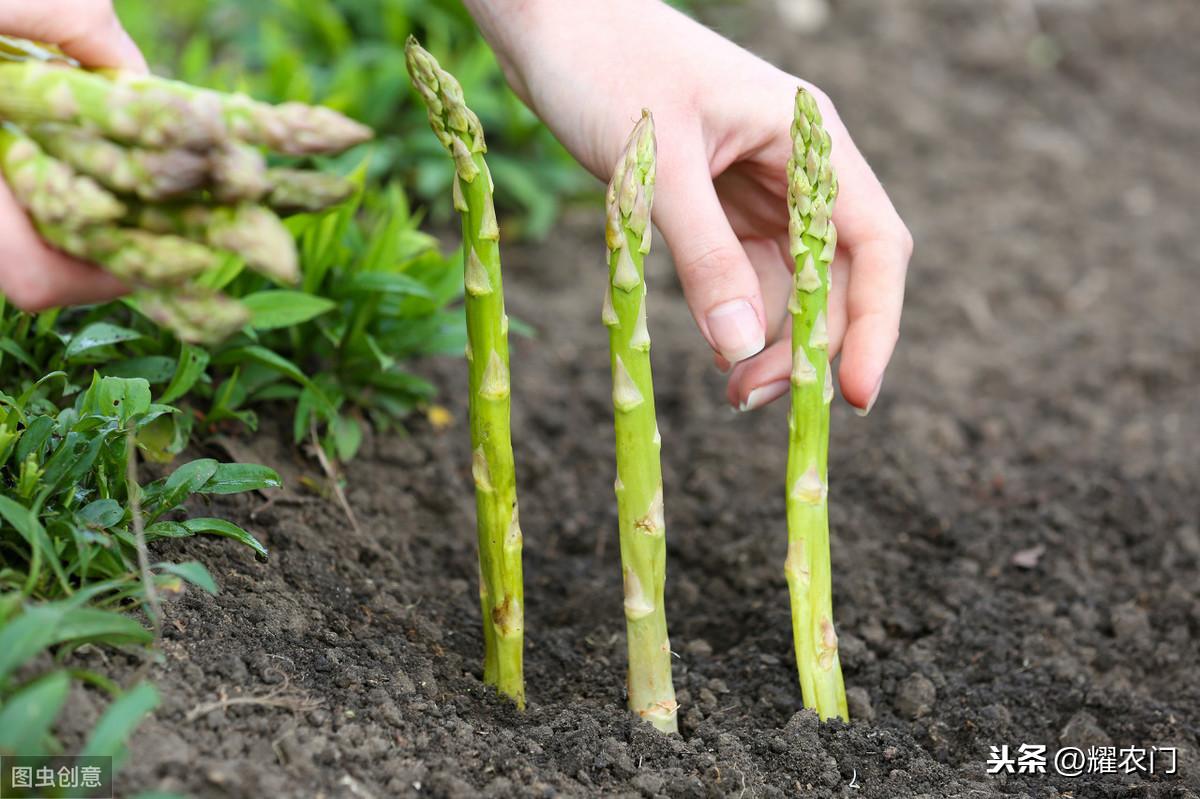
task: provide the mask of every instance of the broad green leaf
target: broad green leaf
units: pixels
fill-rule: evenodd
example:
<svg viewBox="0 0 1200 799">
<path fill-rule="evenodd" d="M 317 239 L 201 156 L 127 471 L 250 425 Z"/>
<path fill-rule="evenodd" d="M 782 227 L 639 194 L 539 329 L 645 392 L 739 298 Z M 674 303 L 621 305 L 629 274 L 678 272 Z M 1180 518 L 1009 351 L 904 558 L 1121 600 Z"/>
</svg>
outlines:
<svg viewBox="0 0 1200 799">
<path fill-rule="evenodd" d="M 156 565 L 158 569 L 178 576 L 190 583 L 213 595 L 218 593 L 217 585 L 206 567 L 201 563 L 193 561 L 178 563 L 160 563 Z"/>
<path fill-rule="evenodd" d="M 172 357 L 157 355 L 149 355 L 113 362 L 102 367 L 103 374 L 110 376 L 125 378 L 143 378 L 152 384 L 164 383 L 171 379 L 176 369 L 176 361 Z"/>
<path fill-rule="evenodd" d="M 30 608 L 14 620 L 0 627 L 0 683 L 17 668 L 54 643 L 55 631 L 64 610 L 58 605 L 49 604 Z"/>
<path fill-rule="evenodd" d="M 405 274 L 388 272 L 371 271 L 357 273 L 335 286 L 338 294 L 344 296 L 359 294 L 375 295 L 380 294 L 409 295 L 432 299 L 432 295 L 426 286 Z"/>
<path fill-rule="evenodd" d="M 65 671 L 55 671 L 27 685 L 15 694 L 7 698 L 0 708 L 0 754 L 36 755 L 42 752 L 42 742 L 66 700 L 70 689 L 70 679 Z"/>
<path fill-rule="evenodd" d="M 119 523 L 124 516 L 124 509 L 119 503 L 112 499 L 100 499 L 92 502 L 76 511 L 76 518 L 85 525 L 97 529 L 104 529 Z"/>
<path fill-rule="evenodd" d="M 140 723 L 143 718 L 159 704 L 159 695 L 153 685 L 147 682 L 142 682 L 113 702 L 107 709 L 93 729 L 81 753 L 86 756 L 110 756 L 114 758 L 114 769 L 125 759 L 125 742 Z"/>
<path fill-rule="evenodd" d="M 268 557 L 268 550 L 252 535 L 236 525 L 223 519 L 202 517 L 201 518 L 189 519 L 181 524 L 192 533 L 207 533 L 233 539 L 251 548 L 262 557 Z"/>
<path fill-rule="evenodd" d="M 134 643 L 150 643 L 153 639 L 153 635 L 134 619 L 124 615 L 91 607 L 80 607 L 68 610 L 64 613 L 55 632 L 54 643 L 79 643 L 91 641 L 97 641 L 115 645 Z"/>
<path fill-rule="evenodd" d="M 242 299 L 243 304 L 249 308 L 251 313 L 250 326 L 257 330 L 268 330 L 299 325 L 335 308 L 337 304 L 326 298 L 299 291 L 278 289 L 259 292 L 247 296 Z"/>
<path fill-rule="evenodd" d="M 332 432 L 338 459 L 344 462 L 353 459 L 362 443 L 363 435 L 363 430 L 358 420 L 340 413 L 334 420 L 332 426 Z"/>
<path fill-rule="evenodd" d="M 282 488 L 282 482 L 277 472 L 271 468 L 257 464 L 235 463 L 221 463 L 216 469 L 207 482 L 196 491 L 207 494 L 230 494 L 269 488 Z"/>
<path fill-rule="evenodd" d="M 123 424 L 134 417 L 147 412 L 151 405 L 151 394 L 149 384 L 145 379 L 138 378 L 99 377 L 86 392 L 83 402 L 84 411 L 118 418 Z"/>
<path fill-rule="evenodd" d="M 123 342 L 142 338 L 141 334 L 136 331 L 106 322 L 97 322 L 87 326 L 72 337 L 65 351 L 65 357 L 69 360 L 76 360 L 82 355 L 104 347 Z"/>
</svg>

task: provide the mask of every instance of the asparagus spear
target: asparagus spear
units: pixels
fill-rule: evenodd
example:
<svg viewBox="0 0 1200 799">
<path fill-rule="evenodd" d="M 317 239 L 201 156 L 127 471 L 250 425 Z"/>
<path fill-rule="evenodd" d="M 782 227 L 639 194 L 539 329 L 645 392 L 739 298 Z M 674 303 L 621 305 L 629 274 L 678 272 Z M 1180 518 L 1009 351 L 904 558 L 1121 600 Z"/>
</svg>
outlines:
<svg viewBox="0 0 1200 799">
<path fill-rule="evenodd" d="M 606 238 L 609 251 L 609 278 L 601 318 L 608 328 L 612 371 L 620 545 L 623 570 L 628 656 L 628 698 L 631 709 L 663 732 L 677 732 L 677 705 L 672 681 L 671 658 L 664 606 L 666 550 L 659 434 L 655 411 L 647 320 L 643 256 L 649 251 L 651 236 L 650 218 L 656 167 L 656 145 L 652 116 L 646 110 L 633 130 L 607 190 Z"/>
<path fill-rule="evenodd" d="M 370 129 L 328 108 L 289 102 L 276 106 L 254 100 L 243 94 L 226 94 L 158 77 L 107 70 L 92 72 L 28 59 L 24 61 L 0 61 L 0 117 L 16 122 L 56 121 L 91 128 L 114 140 L 154 148 L 185 147 L 204 150 L 231 138 L 254 144 L 265 145 L 279 152 L 298 155 L 339 151 L 370 138 Z"/>
<path fill-rule="evenodd" d="M 405 50 L 411 80 L 428 108 L 430 125 L 455 161 L 454 204 L 463 221 L 469 374 L 469 408 L 475 481 L 485 649 L 484 680 L 524 707 L 523 661 L 523 591 L 521 555 L 522 539 L 518 518 L 510 424 L 510 382 L 508 348 L 508 319 L 504 309 L 498 241 L 499 233 L 492 196 L 492 179 L 483 155 L 486 150 L 482 128 L 476 115 L 466 106 L 458 81 L 440 67 L 435 59 L 410 36 Z"/>
<path fill-rule="evenodd" d="M 239 254 L 252 269 L 278 282 L 293 284 L 299 282 L 300 274 L 294 237 L 278 217 L 270 209 L 250 203 L 242 203 L 231 206 L 211 206 L 198 204 L 178 206 L 151 205 L 137 209 L 132 216 L 135 226 L 151 232 L 177 234 L 221 250 L 226 250 Z"/>
<path fill-rule="evenodd" d="M 242 93 L 223 93 L 155 76 L 106 70 L 102 73 L 110 79 L 114 86 L 171 98 L 183 106 L 214 110 L 223 135 L 220 140 L 231 138 L 251 144 L 265 146 L 276 152 L 292 155 L 305 155 L 339 152 L 371 138 L 372 132 L 368 127 L 326 107 L 290 102 L 274 105 L 258 101 Z"/>
<path fill-rule="evenodd" d="M 830 266 L 836 247 L 836 229 L 830 219 L 838 188 L 830 159 L 831 142 L 812 94 L 799 88 L 795 102 L 792 155 L 787 164 L 790 246 L 795 265 L 793 294 L 788 305 L 792 315 L 792 348 L 793 358 L 787 480 L 788 552 L 785 569 L 790 595 L 796 657 L 804 705 L 815 710 L 822 720 L 834 717 L 849 718 L 833 622 L 827 498 L 827 470 L 829 431 L 829 405 L 834 394 L 828 354 L 827 307 Z"/>
<path fill-rule="evenodd" d="M 49 155 L 20 130 L 11 125 L 0 124 L 0 170 L 19 203 L 40 223 L 73 227 L 109 222 L 124 214 L 125 208 L 119 200 L 89 177 L 79 175 L 68 165 Z"/>
<path fill-rule="evenodd" d="M 344 201 L 355 192 L 355 184 L 340 176 L 328 173 L 286 168 L 272 168 L 267 171 L 267 182 L 269 189 L 265 202 L 280 213 L 309 212 L 320 211 Z"/>
<path fill-rule="evenodd" d="M 203 186 L 207 178 L 208 164 L 204 156 L 191 150 L 179 148 L 156 150 L 120 145 L 85 129 L 53 123 L 43 123 L 30 126 L 28 133 L 50 154 L 115 191 L 136 196 L 149 201 L 172 198 Z"/>
<path fill-rule="evenodd" d="M 213 195 L 220 203 L 232 203 L 244 200 L 259 200 L 269 189 L 266 161 L 258 147 L 241 142 L 231 141 L 214 148 L 209 155 L 210 182 Z"/>
<path fill-rule="evenodd" d="M 141 311 L 158 324 L 171 329 L 177 338 L 190 343 L 211 344 L 222 340 L 250 321 L 250 313 L 242 304 L 221 294 L 192 289 L 179 290 L 147 290 L 136 293 L 135 298 Z"/>
<path fill-rule="evenodd" d="M 71 255 L 97 264 L 124 281 L 136 285 L 159 287 L 177 286 L 219 264 L 219 255 L 212 249 L 176 236 L 156 234 L 141 230 L 96 225 L 75 230 L 65 226 L 43 223 L 38 225 L 39 232 L 46 241 Z"/>
<path fill-rule="evenodd" d="M 57 121 L 94 129 L 106 136 L 120 141 L 154 148 L 187 147 L 203 149 L 227 138 L 217 94 L 169 92 L 156 85 L 143 86 L 136 90 L 130 85 L 113 81 L 93 72 L 31 60 L 10 62 L 0 61 L 0 117 L 19 123 Z"/>
</svg>

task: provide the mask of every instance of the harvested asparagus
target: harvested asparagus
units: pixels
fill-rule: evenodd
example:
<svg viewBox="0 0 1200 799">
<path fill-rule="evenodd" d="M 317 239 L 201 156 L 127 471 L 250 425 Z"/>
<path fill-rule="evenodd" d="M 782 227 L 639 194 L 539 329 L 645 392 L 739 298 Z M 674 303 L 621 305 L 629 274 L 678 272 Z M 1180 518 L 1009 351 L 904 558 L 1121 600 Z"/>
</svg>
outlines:
<svg viewBox="0 0 1200 799">
<path fill-rule="evenodd" d="M 231 139 L 266 146 L 280 153 L 300 155 L 339 151 L 370 138 L 370 129 L 328 108 L 292 103 L 273 105 L 256 101 L 243 94 L 225 94 L 150 75 L 113 71 L 91 72 L 32 60 L 0 62 L 0 117 L 19 123 L 55 121 L 93 129 L 116 141 L 154 148 L 187 147 L 204 150 Z"/>
<path fill-rule="evenodd" d="M 293 235 L 271 209 L 319 211 L 352 195 L 355 185 L 343 178 L 290 168 L 268 170 L 261 146 L 292 155 L 335 152 L 371 137 L 370 129 L 329 109 L 293 103 L 273 106 L 239 94 L 225 94 L 164 79 L 109 70 L 88 71 L 48 46 L 0 36 L 0 172 L 46 242 L 78 258 L 94 262 L 130 284 L 154 316 L 187 340 L 210 341 L 243 325 L 250 315 L 235 300 L 189 285 L 190 280 L 225 263 L 228 252 L 239 255 L 249 267 L 278 282 L 296 283 L 300 276 Z"/>
<path fill-rule="evenodd" d="M 620 546 L 623 574 L 628 656 L 628 701 L 632 711 L 664 732 L 677 732 L 677 704 L 672 680 L 671 659 L 664 605 L 666 550 L 662 479 L 660 457 L 661 441 L 656 420 L 647 319 L 644 256 L 649 250 L 651 238 L 650 219 L 656 168 L 656 147 L 652 116 L 646 110 L 633 130 L 607 190 L 606 239 L 609 251 L 609 277 L 602 310 L 602 322 L 608 327 L 612 375 L 617 474 L 615 486 L 618 504 Z"/>
<path fill-rule="evenodd" d="M 204 155 L 191 150 L 179 148 L 156 150 L 120 145 L 84 129 L 53 123 L 31 125 L 27 131 L 47 152 L 116 192 L 135 195 L 145 201 L 169 199 L 201 188 L 208 179 L 209 165 Z"/>
<path fill-rule="evenodd" d="M 790 248 L 795 264 L 794 285 L 788 308 L 792 315 L 792 363 L 787 482 L 788 549 L 785 570 L 790 596 L 796 658 L 804 705 L 815 710 L 822 720 L 834 717 L 849 718 L 833 620 L 827 500 L 827 471 L 829 432 L 829 406 L 833 396 L 832 374 L 828 356 L 827 303 L 831 264 L 836 247 L 836 231 L 831 216 L 838 188 L 830 159 L 831 142 L 812 94 L 800 88 L 796 96 L 792 130 L 793 150 L 787 165 Z"/>
<path fill-rule="evenodd" d="M 269 189 L 266 160 L 257 147 L 240 142 L 226 142 L 212 150 L 209 157 L 210 185 L 214 198 L 220 203 L 232 203 L 244 200 L 259 200 Z"/>
<path fill-rule="evenodd" d="M 492 179 L 483 155 L 486 150 L 482 128 L 476 115 L 466 106 L 459 82 L 410 36 L 405 49 L 410 78 L 428 108 L 430 125 L 455 161 L 456 173 L 453 183 L 454 205 L 462 216 L 465 260 L 465 304 L 468 333 L 469 405 L 476 498 L 485 653 L 484 680 L 524 707 L 523 658 L 523 627 L 522 534 L 519 527 L 510 425 L 510 385 L 507 317 L 504 308 L 498 241 L 499 233 L 492 195 Z"/>
<path fill-rule="evenodd" d="M 125 206 L 113 195 L 89 177 L 79 175 L 66 164 L 47 154 L 34 141 L 12 125 L 0 124 L 0 170 L 17 200 L 38 222 L 71 228 L 110 222 L 125 214 Z"/>
<path fill-rule="evenodd" d="M 136 226 L 151 232 L 176 234 L 208 245 L 216 249 L 233 252 L 241 256 L 249 267 L 278 282 L 292 284 L 299 282 L 300 272 L 293 237 L 281 220 L 269 209 L 249 202 L 230 206 L 188 205 L 172 206 L 154 205 L 142 207 L 134 212 L 132 220 Z"/>
<path fill-rule="evenodd" d="M 171 329 L 179 339 L 187 342 L 205 344 L 216 342 L 227 337 L 250 321 L 250 314 L 244 305 L 223 295 L 192 289 L 170 291 L 148 290 L 139 292 L 134 296 L 142 313 L 160 325 Z"/>
<path fill-rule="evenodd" d="M 267 182 L 269 189 L 264 202 L 280 213 L 309 212 L 319 211 L 342 202 L 350 197 L 355 192 L 355 185 L 345 178 L 334 174 L 279 167 L 267 170 Z"/>
<path fill-rule="evenodd" d="M 172 235 L 159 235 L 142 230 L 107 226 L 93 226 L 77 229 L 43 223 L 38 225 L 39 232 L 47 241 L 70 255 L 98 264 L 122 280 L 134 285 L 164 288 L 178 286 L 221 263 L 219 253 L 203 245 Z"/>
</svg>

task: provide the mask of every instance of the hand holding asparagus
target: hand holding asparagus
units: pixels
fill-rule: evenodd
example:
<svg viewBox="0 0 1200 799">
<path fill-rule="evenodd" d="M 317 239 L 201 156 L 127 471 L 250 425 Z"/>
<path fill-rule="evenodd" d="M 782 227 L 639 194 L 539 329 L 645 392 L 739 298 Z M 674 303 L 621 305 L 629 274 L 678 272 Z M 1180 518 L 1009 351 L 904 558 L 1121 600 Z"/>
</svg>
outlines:
<svg viewBox="0 0 1200 799">
<path fill-rule="evenodd" d="M 295 168 L 268 168 L 262 147 L 290 155 L 333 153 L 371 137 L 369 129 L 329 109 L 293 103 L 274 106 L 237 94 L 225 94 L 147 75 L 105 70 L 94 72 L 36 58 L 37 44 L 10 45 L 0 63 L 0 172 L 45 242 L 65 253 L 99 265 L 134 290 L 143 310 L 187 341 L 212 341 L 226 336 L 248 321 L 248 313 L 237 302 L 197 287 L 194 280 L 232 255 L 273 281 L 290 284 L 300 279 L 294 240 L 277 214 L 318 210 L 347 198 L 354 186 L 340 177 Z"/>
</svg>

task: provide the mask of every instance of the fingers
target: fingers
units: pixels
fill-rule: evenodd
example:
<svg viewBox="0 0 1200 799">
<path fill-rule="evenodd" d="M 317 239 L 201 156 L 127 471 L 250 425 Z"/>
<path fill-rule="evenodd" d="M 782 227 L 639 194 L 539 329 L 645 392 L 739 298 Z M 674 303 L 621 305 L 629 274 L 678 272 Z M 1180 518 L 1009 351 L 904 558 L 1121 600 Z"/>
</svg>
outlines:
<svg viewBox="0 0 1200 799">
<path fill-rule="evenodd" d="M 22 0 L 0 0 L 0 32 L 60 46 L 63 51 L 87 66 L 119 68 L 143 72 L 147 70 L 146 62 L 139 49 L 121 25 L 109 0 L 43 0 L 33 3 Z"/>
<path fill-rule="evenodd" d="M 744 249 L 732 230 L 719 202 L 712 182 L 707 160 L 701 152 L 673 153 L 661 150 L 655 204 L 655 219 L 673 255 L 686 299 L 700 329 L 714 351 L 733 364 L 742 361 L 761 351 L 766 341 L 765 316 L 758 277 Z"/>
<path fill-rule="evenodd" d="M 878 397 L 886 368 L 898 339 L 906 270 L 912 247 L 905 237 L 898 234 L 890 238 L 880 238 L 858 243 L 851 248 L 851 270 L 846 302 L 847 329 L 842 344 L 842 357 L 838 375 L 843 397 L 863 415 L 870 411 Z"/>
<path fill-rule="evenodd" d="M 124 293 L 125 288 L 121 282 L 96 267 L 67 256 L 47 246 L 37 234 L 5 184 L 0 180 L 0 294 L 24 311 L 38 311 L 61 305 L 90 303 L 107 300 Z"/>
<path fill-rule="evenodd" d="M 832 218 L 838 229 L 840 246 L 849 257 L 849 280 L 845 293 L 846 330 L 842 340 L 839 382 L 844 398 L 864 416 L 878 397 L 886 367 L 891 357 L 898 337 L 907 268 L 913 249 L 912 238 L 876 176 L 830 107 L 826 114 L 834 144 L 832 156 L 841 187 Z M 835 269 L 835 295 L 838 275 Z"/>
</svg>

